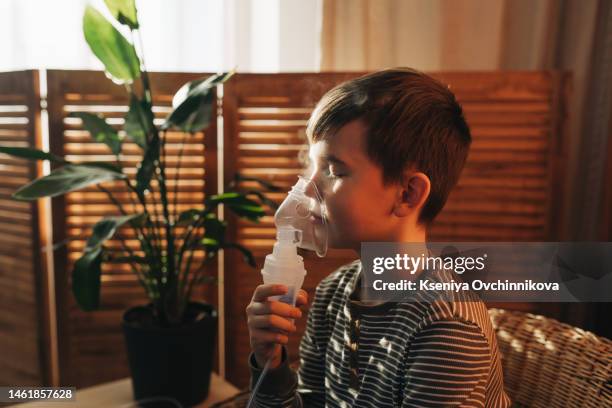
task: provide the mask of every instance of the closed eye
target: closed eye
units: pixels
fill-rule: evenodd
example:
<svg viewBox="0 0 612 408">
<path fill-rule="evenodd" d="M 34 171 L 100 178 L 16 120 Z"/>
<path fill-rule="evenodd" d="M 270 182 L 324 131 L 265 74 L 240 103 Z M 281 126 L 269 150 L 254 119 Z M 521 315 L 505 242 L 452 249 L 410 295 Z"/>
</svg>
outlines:
<svg viewBox="0 0 612 408">
<path fill-rule="evenodd" d="M 341 178 L 346 176 L 346 174 L 335 169 L 331 165 L 327 167 L 326 168 L 325 172 L 327 177 L 334 179 L 336 179 Z"/>
</svg>

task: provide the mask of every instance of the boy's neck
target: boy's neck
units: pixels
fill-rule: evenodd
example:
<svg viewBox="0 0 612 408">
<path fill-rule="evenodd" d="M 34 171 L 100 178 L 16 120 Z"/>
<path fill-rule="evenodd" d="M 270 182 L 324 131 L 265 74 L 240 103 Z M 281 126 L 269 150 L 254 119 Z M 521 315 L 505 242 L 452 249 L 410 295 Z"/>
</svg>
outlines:
<svg viewBox="0 0 612 408">
<path fill-rule="evenodd" d="M 426 244 L 426 228 L 410 229 L 406 228 L 401 230 L 395 239 L 389 241 L 393 242 L 416 243 L 421 243 L 422 246 L 417 245 L 411 246 L 411 251 L 415 253 L 410 255 L 419 257 L 422 253 L 427 254 L 428 252 Z M 352 292 L 351 297 L 363 304 L 373 306 L 386 302 L 381 301 L 373 302 L 364 302 L 360 300 L 359 289 L 358 283 Z M 361 258 L 361 248 L 355 250 Z M 360 271 L 359 275 L 362 275 L 363 271 Z"/>
<path fill-rule="evenodd" d="M 426 227 L 418 226 L 413 228 L 404 228 L 400 229 L 395 240 L 393 240 L 397 242 L 418 243 L 422 243 L 426 242 Z"/>
<path fill-rule="evenodd" d="M 426 228 L 422 227 L 415 228 L 404 228 L 399 230 L 395 236 L 390 236 L 387 242 L 422 243 L 426 243 Z M 361 242 L 357 247 L 353 248 L 356 253 L 360 258 L 361 250 Z"/>
</svg>

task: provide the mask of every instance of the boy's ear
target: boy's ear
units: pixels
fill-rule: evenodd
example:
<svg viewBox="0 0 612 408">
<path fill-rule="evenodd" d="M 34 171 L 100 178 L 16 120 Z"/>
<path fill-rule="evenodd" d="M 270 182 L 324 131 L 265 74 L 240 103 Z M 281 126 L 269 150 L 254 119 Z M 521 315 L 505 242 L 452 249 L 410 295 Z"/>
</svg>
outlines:
<svg viewBox="0 0 612 408">
<path fill-rule="evenodd" d="M 395 216 L 404 217 L 414 213 L 416 211 L 420 212 L 421 207 L 423 206 L 429 195 L 431 186 L 430 180 L 428 176 L 421 172 L 412 172 L 405 174 L 403 181 L 398 189 L 398 196 L 393 211 Z"/>
</svg>

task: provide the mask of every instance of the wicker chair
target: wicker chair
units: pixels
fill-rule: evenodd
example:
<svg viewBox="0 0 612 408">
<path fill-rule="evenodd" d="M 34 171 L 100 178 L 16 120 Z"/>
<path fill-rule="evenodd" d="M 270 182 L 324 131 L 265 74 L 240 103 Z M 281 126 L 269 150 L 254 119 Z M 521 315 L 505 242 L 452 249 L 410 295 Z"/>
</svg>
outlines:
<svg viewBox="0 0 612 408">
<path fill-rule="evenodd" d="M 591 333 L 546 317 L 527 313 L 490 308 L 489 312 L 497 333 L 498 345 L 502 358 L 505 387 L 515 406 L 542 407 L 612 407 L 612 341 L 597 336 Z"/>
<path fill-rule="evenodd" d="M 544 407 L 548 408 L 567 407 L 612 407 L 612 341 L 597 336 L 591 333 L 546 317 L 527 313 L 491 308 L 489 312 L 497 334 L 499 349 L 501 353 L 505 387 L 515 407 Z M 215 408 L 236 408 L 245 406 L 250 392 L 246 389 L 227 401 L 214 405 Z"/>
</svg>

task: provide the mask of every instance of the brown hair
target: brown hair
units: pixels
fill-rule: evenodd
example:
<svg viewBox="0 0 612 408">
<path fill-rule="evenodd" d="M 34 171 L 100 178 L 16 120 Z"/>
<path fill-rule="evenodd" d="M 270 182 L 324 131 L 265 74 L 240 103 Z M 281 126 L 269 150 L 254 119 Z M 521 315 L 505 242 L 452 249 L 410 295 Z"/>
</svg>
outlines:
<svg viewBox="0 0 612 408">
<path fill-rule="evenodd" d="M 372 73 L 340 84 L 325 94 L 311 115 L 306 132 L 310 141 L 315 142 L 331 137 L 341 128 L 349 122 L 360 119 L 367 128 L 366 154 L 383 169 L 383 183 L 401 182 L 404 170 L 412 166 L 427 175 L 431 182 L 431 192 L 419 216 L 419 222 L 428 225 L 442 209 L 464 166 L 471 141 L 470 131 L 461 108 L 454 95 L 447 87 L 424 73 L 409 68 L 395 68 Z"/>
</svg>

